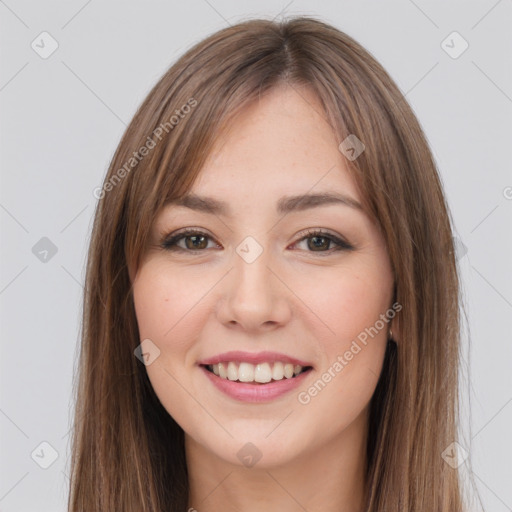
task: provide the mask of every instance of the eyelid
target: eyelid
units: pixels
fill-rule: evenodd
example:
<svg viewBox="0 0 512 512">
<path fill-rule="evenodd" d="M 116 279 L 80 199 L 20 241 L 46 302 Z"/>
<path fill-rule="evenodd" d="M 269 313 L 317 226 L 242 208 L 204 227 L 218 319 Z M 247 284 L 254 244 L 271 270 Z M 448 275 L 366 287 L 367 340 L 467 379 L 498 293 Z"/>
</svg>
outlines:
<svg viewBox="0 0 512 512">
<path fill-rule="evenodd" d="M 188 227 L 179 229 L 173 232 L 162 235 L 160 241 L 159 245 L 163 248 L 169 250 L 173 250 L 192 253 L 197 252 L 203 252 L 207 249 L 200 250 L 184 249 L 176 245 L 177 241 L 188 236 L 192 236 L 197 235 L 204 236 L 213 241 L 219 245 L 215 238 L 206 230 L 202 228 Z"/>
<path fill-rule="evenodd" d="M 190 227 L 182 228 L 170 233 L 162 235 L 159 246 L 169 251 L 173 250 L 182 252 L 195 254 L 207 251 L 207 249 L 185 249 L 177 245 L 177 242 L 186 237 L 196 235 L 203 236 L 219 245 L 216 239 L 206 230 L 202 228 Z M 326 256 L 341 250 L 350 251 L 356 248 L 342 236 L 334 233 L 324 228 L 309 228 L 300 232 L 294 236 L 299 237 L 291 245 L 295 245 L 309 238 L 316 237 L 326 237 L 336 246 L 325 251 L 306 251 L 320 256 L 324 255 Z"/>
<path fill-rule="evenodd" d="M 342 236 L 332 232 L 330 230 L 323 228 L 308 228 L 297 235 L 299 238 L 294 244 L 301 242 L 306 239 L 312 237 L 317 236 L 329 238 L 333 242 L 338 246 L 333 249 L 326 251 L 319 251 L 319 254 L 323 253 L 326 255 L 331 253 L 337 250 L 343 250 L 348 251 L 356 248 Z M 314 253 L 317 251 L 309 251 L 308 252 Z"/>
</svg>

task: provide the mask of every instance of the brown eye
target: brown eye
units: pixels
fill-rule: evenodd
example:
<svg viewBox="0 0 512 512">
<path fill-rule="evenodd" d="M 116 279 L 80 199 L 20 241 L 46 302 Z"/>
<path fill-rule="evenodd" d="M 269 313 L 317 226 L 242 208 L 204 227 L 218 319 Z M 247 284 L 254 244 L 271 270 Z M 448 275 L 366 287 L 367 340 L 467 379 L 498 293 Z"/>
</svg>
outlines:
<svg viewBox="0 0 512 512">
<path fill-rule="evenodd" d="M 164 240 L 161 244 L 162 248 L 170 251 L 174 250 L 183 251 L 202 251 L 208 248 L 208 241 L 211 237 L 204 232 L 193 230 L 189 230 L 174 235 Z M 184 246 L 178 244 L 184 239 Z"/>
<path fill-rule="evenodd" d="M 318 249 L 328 249 L 330 244 L 333 241 L 327 237 L 323 236 L 313 236 L 315 237 L 310 237 L 306 240 L 308 240 L 308 248 L 311 248 L 314 252 Z"/>
<path fill-rule="evenodd" d="M 198 230 L 187 230 L 173 235 L 167 238 L 161 243 L 161 247 L 169 251 L 196 252 L 202 252 L 208 249 L 208 240 L 214 241 L 208 234 Z M 319 255 L 327 255 L 339 250 L 354 250 L 353 246 L 333 234 L 319 230 L 313 230 L 309 232 L 293 245 L 296 245 L 307 240 L 307 244 L 306 252 L 313 252 Z M 180 244 L 184 239 L 184 245 Z"/>
<path fill-rule="evenodd" d="M 306 232 L 306 236 L 302 237 L 296 244 L 307 241 L 307 252 L 324 253 L 330 254 L 336 251 L 344 250 L 347 251 L 352 250 L 355 248 L 347 242 L 336 236 L 328 232 L 321 230 L 311 230 Z M 329 246 L 334 245 L 334 248 Z M 323 253 L 318 255 L 324 255 Z"/>
<path fill-rule="evenodd" d="M 207 247 L 207 242 L 205 243 L 207 239 L 207 237 L 200 235 L 191 235 L 187 236 L 184 236 L 185 242 L 186 247 L 191 250 L 203 249 Z"/>
</svg>

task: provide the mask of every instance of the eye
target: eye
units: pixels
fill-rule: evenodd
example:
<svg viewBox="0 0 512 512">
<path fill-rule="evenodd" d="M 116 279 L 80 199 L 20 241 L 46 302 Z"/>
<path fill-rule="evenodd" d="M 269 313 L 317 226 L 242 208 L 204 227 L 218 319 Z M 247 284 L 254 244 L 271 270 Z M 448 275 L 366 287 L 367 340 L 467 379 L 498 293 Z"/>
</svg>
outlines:
<svg viewBox="0 0 512 512">
<path fill-rule="evenodd" d="M 177 233 L 165 239 L 161 244 L 162 248 L 170 251 L 172 250 L 191 251 L 193 252 L 202 250 L 207 248 L 208 244 L 207 240 L 211 238 L 208 234 L 196 229 L 188 229 L 188 230 Z M 183 240 L 185 241 L 185 247 L 179 245 L 177 244 Z"/>
<path fill-rule="evenodd" d="M 161 247 L 169 251 L 200 252 L 208 248 L 208 240 L 212 238 L 205 232 L 195 229 L 187 229 L 187 230 L 179 232 L 165 238 L 161 243 Z M 349 243 L 334 235 L 321 229 L 313 229 L 305 232 L 306 235 L 292 245 L 296 245 L 307 240 L 307 252 L 327 253 L 330 254 L 335 251 L 346 250 L 353 250 L 354 248 Z M 184 246 L 178 244 L 183 240 Z M 335 247 L 329 248 L 332 243 Z"/>
<path fill-rule="evenodd" d="M 306 245 L 308 252 L 318 252 L 330 254 L 335 251 L 345 250 L 349 251 L 355 248 L 347 242 L 325 230 L 319 229 L 314 229 L 312 230 L 307 230 L 304 236 L 293 245 L 295 245 L 304 241 L 307 241 Z M 329 248 L 332 243 L 336 246 L 329 249 Z"/>
</svg>

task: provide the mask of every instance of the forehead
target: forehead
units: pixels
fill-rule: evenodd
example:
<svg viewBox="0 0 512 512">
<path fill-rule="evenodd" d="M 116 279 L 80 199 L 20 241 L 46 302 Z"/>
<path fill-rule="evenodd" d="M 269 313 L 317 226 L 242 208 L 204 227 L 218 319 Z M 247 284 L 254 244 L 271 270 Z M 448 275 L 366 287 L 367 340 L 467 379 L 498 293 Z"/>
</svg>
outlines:
<svg viewBox="0 0 512 512">
<path fill-rule="evenodd" d="M 345 158 L 338 148 L 339 142 L 332 128 L 327 121 L 321 104 L 310 89 L 284 86 L 272 91 L 240 111 L 221 134 L 191 190 L 196 195 L 222 197 L 228 200 L 238 198 L 245 201 L 289 195 L 329 191 L 346 194 L 357 200 L 358 196 L 357 187 L 347 168 Z"/>
</svg>

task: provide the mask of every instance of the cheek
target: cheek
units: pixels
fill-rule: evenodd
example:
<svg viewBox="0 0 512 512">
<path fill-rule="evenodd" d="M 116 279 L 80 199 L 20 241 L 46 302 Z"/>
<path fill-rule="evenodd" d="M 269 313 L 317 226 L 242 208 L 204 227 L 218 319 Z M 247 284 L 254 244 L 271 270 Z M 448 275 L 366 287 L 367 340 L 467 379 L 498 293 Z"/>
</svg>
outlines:
<svg viewBox="0 0 512 512">
<path fill-rule="evenodd" d="M 302 389 L 307 395 L 302 403 L 311 401 L 312 407 L 323 414 L 327 414 L 333 427 L 340 428 L 340 424 L 357 415 L 373 394 L 382 366 L 386 347 L 389 324 L 386 316 L 392 297 L 392 275 L 385 265 L 378 267 L 374 264 L 344 269 L 330 279 L 316 280 L 305 284 L 312 293 L 308 293 L 308 305 L 329 328 L 328 334 L 318 338 L 323 354 L 318 376 L 321 381 L 312 389 Z M 342 409 L 332 408 L 333 404 L 339 404 Z"/>
<path fill-rule="evenodd" d="M 307 297 L 306 304 L 322 321 L 329 328 L 327 337 L 323 340 L 338 350 L 345 344 L 355 338 L 362 332 L 374 325 L 381 315 L 386 312 L 390 305 L 392 289 L 392 281 L 387 273 L 377 273 L 373 270 L 362 267 L 361 269 L 344 269 L 338 273 L 322 276 L 316 275 L 314 279 L 302 281 L 304 286 L 301 295 Z"/>
<path fill-rule="evenodd" d="M 201 308 L 198 302 L 205 290 L 200 281 L 178 272 L 171 272 L 158 262 L 150 262 L 142 266 L 133 287 L 134 302 L 141 339 L 147 338 L 158 340 L 164 347 L 177 350 L 189 340 L 193 339 L 191 332 L 198 323 L 195 319 L 201 314 Z"/>
<path fill-rule="evenodd" d="M 160 350 L 158 357 L 145 368 L 154 391 L 167 412 L 181 425 L 185 425 L 191 413 L 190 396 L 183 385 L 190 380 L 190 372 L 194 365 L 193 348 L 196 340 L 200 338 L 201 327 L 204 323 L 203 312 L 198 301 L 206 291 L 198 285 L 197 280 L 178 272 L 172 272 L 158 261 L 149 261 L 142 266 L 133 285 L 134 303 L 140 339 L 150 339 Z M 200 411 L 193 411 L 199 416 Z"/>
</svg>

